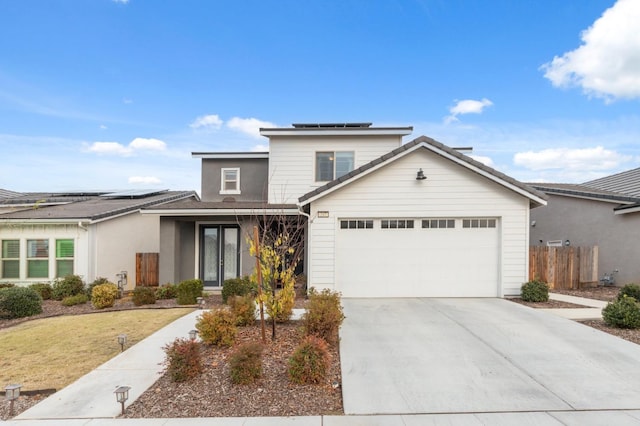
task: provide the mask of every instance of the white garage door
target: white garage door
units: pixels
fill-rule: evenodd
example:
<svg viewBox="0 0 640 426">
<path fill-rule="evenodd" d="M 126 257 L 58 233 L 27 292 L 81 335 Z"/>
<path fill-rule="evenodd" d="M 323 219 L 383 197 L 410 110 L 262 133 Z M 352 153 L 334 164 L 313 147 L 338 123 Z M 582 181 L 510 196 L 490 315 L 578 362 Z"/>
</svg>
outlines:
<svg viewBox="0 0 640 426">
<path fill-rule="evenodd" d="M 494 218 L 428 218 L 410 219 L 391 218 L 387 219 L 340 219 L 336 237 L 336 287 L 346 297 L 494 297 L 498 296 L 499 268 L 499 221 Z"/>
</svg>

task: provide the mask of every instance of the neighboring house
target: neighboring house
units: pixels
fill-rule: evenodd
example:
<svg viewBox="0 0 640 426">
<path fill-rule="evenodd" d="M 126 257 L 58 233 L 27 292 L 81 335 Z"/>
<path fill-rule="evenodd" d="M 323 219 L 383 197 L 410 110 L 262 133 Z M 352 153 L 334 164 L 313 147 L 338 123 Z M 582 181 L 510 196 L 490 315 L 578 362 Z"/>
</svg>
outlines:
<svg viewBox="0 0 640 426">
<path fill-rule="evenodd" d="M 427 137 L 420 137 L 403 145 L 401 139 L 411 133 L 412 127 L 372 127 L 370 123 L 347 123 L 343 124 L 294 124 L 292 128 L 261 128 L 261 134 L 269 138 L 269 153 L 193 153 L 194 157 L 202 159 L 202 201 L 181 201 L 143 210 L 143 214 L 160 215 L 160 280 L 175 282 L 196 276 L 204 280 L 209 289 L 219 287 L 225 279 L 252 272 L 255 261 L 248 253 L 247 240 L 253 226 L 269 215 L 308 217 L 304 268 L 309 286 L 338 290 L 346 297 L 498 297 L 520 294 L 520 285 L 527 280 L 530 208 L 546 204 L 544 194 Z"/>
<path fill-rule="evenodd" d="M 564 184 L 538 183 L 530 185 L 547 194 L 549 201 L 546 207 L 535 209 L 531 215 L 531 245 L 544 245 L 599 246 L 598 269 L 600 277 L 617 269 L 615 277 L 617 286 L 632 282 L 640 283 L 640 265 L 638 261 L 640 234 L 640 168 L 635 169 L 580 184 Z"/>
<path fill-rule="evenodd" d="M 157 217 L 140 215 L 140 209 L 183 199 L 198 199 L 194 191 L 138 190 L 114 192 L 27 193 L 0 199 L 0 210 L 11 211 L 0 215 L 0 282 L 11 282 L 23 285 L 35 282 L 49 281 L 70 274 L 80 275 L 88 283 L 100 276 L 116 282 L 120 273 L 126 271 L 128 275 L 127 289 L 132 289 L 136 282 L 136 253 L 159 253 L 159 221 Z"/>
</svg>

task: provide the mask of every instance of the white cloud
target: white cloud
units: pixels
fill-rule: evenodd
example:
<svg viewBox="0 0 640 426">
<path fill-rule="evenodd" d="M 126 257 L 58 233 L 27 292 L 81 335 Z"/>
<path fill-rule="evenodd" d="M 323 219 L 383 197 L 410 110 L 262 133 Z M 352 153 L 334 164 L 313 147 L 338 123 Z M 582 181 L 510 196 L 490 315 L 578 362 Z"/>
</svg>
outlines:
<svg viewBox="0 0 640 426">
<path fill-rule="evenodd" d="M 152 176 L 132 176 L 128 178 L 128 183 L 133 184 L 159 184 L 162 182 L 159 178 Z"/>
<path fill-rule="evenodd" d="M 112 0 L 114 3 L 127 4 L 129 3 L 129 0 Z"/>
<path fill-rule="evenodd" d="M 614 169 L 620 166 L 621 164 L 632 160 L 632 156 L 619 154 L 615 151 L 606 149 L 601 146 L 597 146 L 592 148 L 556 148 L 546 149 L 539 151 L 530 151 L 515 153 L 513 160 L 515 165 L 521 166 L 534 171 L 557 170 L 566 170 L 569 172 L 589 172 Z"/>
<path fill-rule="evenodd" d="M 232 117 L 227 123 L 227 127 L 233 130 L 235 130 L 257 138 L 260 137 L 259 130 L 260 128 L 273 127 L 277 127 L 276 125 L 270 122 L 264 121 L 254 118 L 248 118 Z"/>
<path fill-rule="evenodd" d="M 109 128 L 105 125 L 103 124 L 102 123 L 99 127 L 100 130 L 105 130 Z"/>
<path fill-rule="evenodd" d="M 494 168 L 495 166 L 493 161 L 490 157 L 470 154 L 468 156 L 477 161 L 489 167 L 490 167 Z"/>
<path fill-rule="evenodd" d="M 151 138 L 136 138 L 126 146 L 117 142 L 95 142 L 89 145 L 85 145 L 85 151 L 105 155 L 113 155 L 128 156 L 132 155 L 137 151 L 164 151 L 166 148 L 166 143 L 160 140 Z"/>
<path fill-rule="evenodd" d="M 581 37 L 583 44 L 576 49 L 554 57 L 552 61 L 545 64 L 540 68 L 545 71 L 544 76 L 551 81 L 554 86 L 563 88 L 580 86 L 585 93 L 609 101 L 619 98 L 640 98 L 640 32 L 638 28 L 640 20 L 640 0 L 619 0 L 615 5 L 605 11 L 601 17 L 589 28 L 581 33 Z"/>
<path fill-rule="evenodd" d="M 124 98 L 123 101 L 124 104 L 132 104 L 133 102 L 133 100 L 128 98 Z"/>
<path fill-rule="evenodd" d="M 268 152 L 269 150 L 269 145 L 259 144 L 254 146 L 251 149 L 252 152 Z"/>
<path fill-rule="evenodd" d="M 450 115 L 445 118 L 445 123 L 450 123 L 458 120 L 458 115 L 469 114 L 471 113 L 478 114 L 482 113 L 485 108 L 494 105 L 489 99 L 484 98 L 481 100 L 472 100 L 470 99 L 457 101 L 455 105 L 449 109 Z"/>
<path fill-rule="evenodd" d="M 217 130 L 221 128 L 223 122 L 218 115 L 214 114 L 210 115 L 206 115 L 197 117 L 189 126 L 194 129 L 198 129 L 203 128 L 213 130 Z"/>
<path fill-rule="evenodd" d="M 166 149 L 166 143 L 160 140 L 152 138 L 135 138 L 128 146 L 133 150 L 147 150 L 162 151 Z"/>
</svg>

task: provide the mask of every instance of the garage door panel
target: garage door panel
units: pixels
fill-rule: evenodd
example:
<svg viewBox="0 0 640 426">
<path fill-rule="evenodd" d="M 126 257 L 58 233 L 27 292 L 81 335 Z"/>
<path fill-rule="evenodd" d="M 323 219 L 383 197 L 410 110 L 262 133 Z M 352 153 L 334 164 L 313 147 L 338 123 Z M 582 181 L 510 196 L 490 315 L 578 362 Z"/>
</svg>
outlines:
<svg viewBox="0 0 640 426">
<path fill-rule="evenodd" d="M 498 274 L 499 227 L 478 229 L 463 228 L 457 223 L 454 229 L 379 229 L 379 220 L 374 229 L 337 229 L 336 248 L 336 288 L 346 297 L 497 297 Z"/>
</svg>

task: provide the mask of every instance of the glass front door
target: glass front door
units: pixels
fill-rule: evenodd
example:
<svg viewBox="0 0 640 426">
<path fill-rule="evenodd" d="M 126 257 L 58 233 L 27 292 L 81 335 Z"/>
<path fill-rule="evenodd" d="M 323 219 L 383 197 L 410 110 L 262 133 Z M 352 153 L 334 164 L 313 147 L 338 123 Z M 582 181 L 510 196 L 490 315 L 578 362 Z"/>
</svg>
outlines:
<svg viewBox="0 0 640 426">
<path fill-rule="evenodd" d="M 226 279 L 239 277 L 240 232 L 238 226 L 228 225 L 206 225 L 201 227 L 200 240 L 200 277 L 206 286 L 220 287 Z"/>
</svg>

